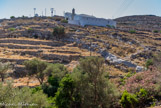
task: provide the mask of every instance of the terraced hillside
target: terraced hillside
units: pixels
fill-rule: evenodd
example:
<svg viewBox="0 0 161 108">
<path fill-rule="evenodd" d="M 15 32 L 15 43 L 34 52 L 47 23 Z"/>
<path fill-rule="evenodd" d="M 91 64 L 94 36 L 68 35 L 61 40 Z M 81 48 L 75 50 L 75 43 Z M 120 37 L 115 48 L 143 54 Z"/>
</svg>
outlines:
<svg viewBox="0 0 161 108">
<path fill-rule="evenodd" d="M 68 62 L 68 63 L 73 60 L 79 60 L 77 59 L 81 56 L 89 56 L 89 51 L 85 50 L 82 50 L 77 47 L 75 47 L 71 44 L 67 44 L 60 42 L 47 40 L 43 40 L 27 38 L 19 37 L 21 38 L 1 38 L 0 41 L 0 58 L 3 62 L 8 61 L 9 61 L 16 64 L 15 67 L 16 78 L 17 77 L 23 77 L 25 72 L 23 68 L 23 63 L 25 60 L 29 60 L 35 58 L 39 58 L 47 61 L 53 63 L 58 62 L 62 63 Z"/>
<path fill-rule="evenodd" d="M 119 28 L 126 29 L 130 29 L 145 30 L 151 31 L 156 30 L 161 31 L 161 17 L 153 15 L 136 15 L 132 16 L 128 16 L 115 19 L 117 21 L 118 25 Z"/>
<path fill-rule="evenodd" d="M 12 78 L 8 78 L 14 80 L 16 86 L 25 85 L 28 80 L 26 76 L 26 72 L 24 68 L 23 61 L 35 58 L 39 58 L 43 60 L 47 61 L 51 63 L 62 63 L 66 65 L 71 71 L 78 63 L 79 58 L 89 56 L 101 56 L 106 59 L 110 75 L 113 78 L 117 78 L 126 74 L 129 70 L 140 71 L 144 69 L 146 59 L 150 58 L 152 56 L 152 52 L 159 52 L 161 48 L 160 33 L 154 33 L 150 31 L 146 31 L 138 30 L 134 33 L 131 33 L 127 30 L 117 29 L 102 27 L 91 26 L 83 27 L 76 26 L 64 23 L 62 23 L 60 17 L 56 18 L 21 18 L 9 20 L 2 20 L 0 30 L 0 59 L 4 62 L 9 61 L 13 63 L 15 67 L 15 71 L 12 73 Z M 52 34 L 53 28 L 58 26 L 64 27 L 66 34 L 64 38 L 60 39 L 55 39 Z M 40 84 L 34 78 L 29 81 L 31 86 Z"/>
</svg>

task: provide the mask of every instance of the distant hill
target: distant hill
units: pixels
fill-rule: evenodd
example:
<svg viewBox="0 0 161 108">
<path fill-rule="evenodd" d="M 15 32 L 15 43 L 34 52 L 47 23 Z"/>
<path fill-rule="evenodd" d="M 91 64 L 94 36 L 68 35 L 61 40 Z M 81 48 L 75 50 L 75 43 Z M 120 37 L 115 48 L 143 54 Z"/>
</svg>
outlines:
<svg viewBox="0 0 161 108">
<path fill-rule="evenodd" d="M 151 30 L 149 31 L 154 30 L 161 30 L 161 17 L 153 15 L 136 15 L 132 16 L 129 16 L 121 17 L 114 20 L 118 22 L 117 23 L 118 28 L 127 29 L 131 29 L 131 28 L 135 29 L 144 30 Z"/>
</svg>

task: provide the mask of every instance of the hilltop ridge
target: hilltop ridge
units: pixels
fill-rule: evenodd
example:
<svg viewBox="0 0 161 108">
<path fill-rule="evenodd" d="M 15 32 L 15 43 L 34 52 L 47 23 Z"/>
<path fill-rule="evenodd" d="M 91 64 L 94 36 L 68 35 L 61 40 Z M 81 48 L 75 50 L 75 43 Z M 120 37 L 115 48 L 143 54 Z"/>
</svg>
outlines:
<svg viewBox="0 0 161 108">
<path fill-rule="evenodd" d="M 131 16 L 128 16 L 117 18 L 114 20 L 117 21 L 117 26 L 118 28 L 131 29 L 131 28 L 139 30 L 150 30 L 148 31 L 157 30 L 161 30 L 161 17 L 153 15 L 135 15 Z"/>
</svg>

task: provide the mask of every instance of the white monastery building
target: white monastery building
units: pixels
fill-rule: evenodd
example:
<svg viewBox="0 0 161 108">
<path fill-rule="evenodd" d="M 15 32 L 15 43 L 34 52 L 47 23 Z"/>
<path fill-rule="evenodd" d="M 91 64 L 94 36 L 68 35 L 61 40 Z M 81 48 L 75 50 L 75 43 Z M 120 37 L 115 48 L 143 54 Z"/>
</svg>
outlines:
<svg viewBox="0 0 161 108">
<path fill-rule="evenodd" d="M 100 26 L 107 27 L 108 26 L 112 26 L 116 27 L 116 22 L 110 19 L 98 18 L 97 18 L 94 16 L 87 15 L 83 14 L 77 14 L 76 15 L 75 10 L 73 7 L 72 13 L 66 12 L 64 15 L 64 16 L 66 19 L 67 21 L 68 19 L 68 23 L 71 24 L 83 26 L 83 27 L 87 25 Z"/>
</svg>

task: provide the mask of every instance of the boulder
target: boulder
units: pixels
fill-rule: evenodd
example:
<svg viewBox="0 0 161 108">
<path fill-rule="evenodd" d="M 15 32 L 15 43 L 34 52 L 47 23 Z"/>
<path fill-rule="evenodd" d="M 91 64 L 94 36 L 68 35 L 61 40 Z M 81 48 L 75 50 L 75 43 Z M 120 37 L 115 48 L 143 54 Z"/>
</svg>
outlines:
<svg viewBox="0 0 161 108">
<path fill-rule="evenodd" d="M 136 72 L 142 72 L 144 69 L 145 68 L 141 66 L 137 66 L 136 68 Z"/>
</svg>

